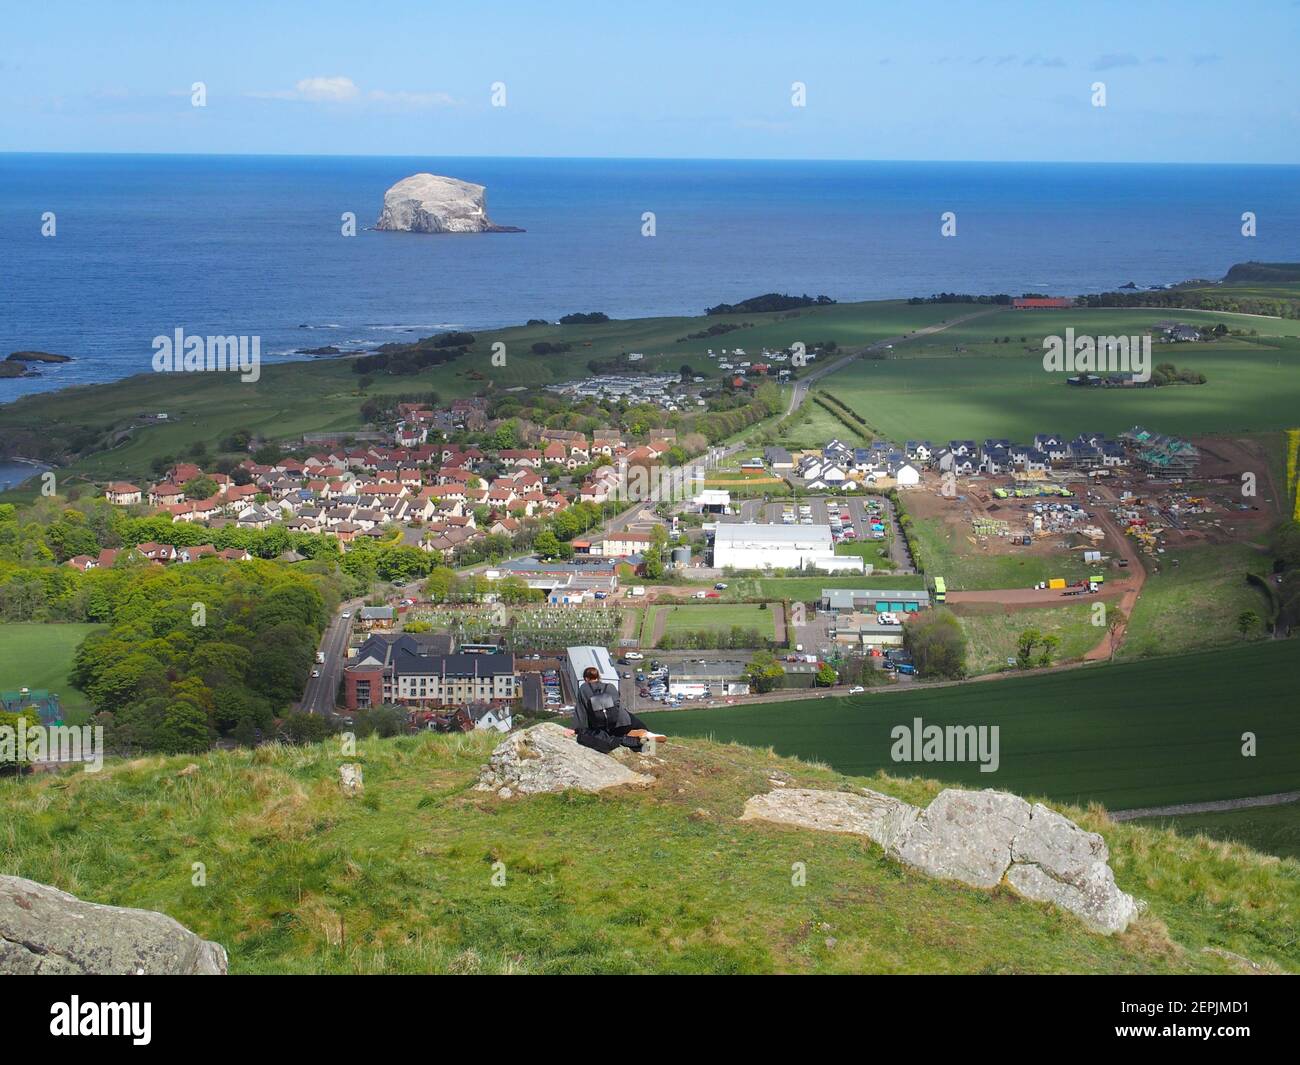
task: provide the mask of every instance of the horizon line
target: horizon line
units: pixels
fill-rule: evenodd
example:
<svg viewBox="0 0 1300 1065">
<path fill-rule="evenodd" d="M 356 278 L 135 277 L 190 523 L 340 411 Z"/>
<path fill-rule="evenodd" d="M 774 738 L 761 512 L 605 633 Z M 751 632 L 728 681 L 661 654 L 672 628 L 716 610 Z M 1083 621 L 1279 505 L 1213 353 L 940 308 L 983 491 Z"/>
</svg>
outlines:
<svg viewBox="0 0 1300 1065">
<path fill-rule="evenodd" d="M 760 156 L 732 156 L 544 155 L 393 153 L 188 151 L 184 152 L 0 149 L 0 156 L 60 156 L 150 158 L 251 158 L 424 159 L 485 159 L 572 162 L 684 162 L 741 163 L 813 163 L 1000 166 L 1013 165 L 1126 167 L 1147 166 L 1190 167 L 1256 167 L 1291 168 L 1300 167 L 1300 160 L 1292 162 L 1216 162 L 1165 160 L 1027 159 L 907 159 L 819 156 L 782 157 Z"/>
</svg>

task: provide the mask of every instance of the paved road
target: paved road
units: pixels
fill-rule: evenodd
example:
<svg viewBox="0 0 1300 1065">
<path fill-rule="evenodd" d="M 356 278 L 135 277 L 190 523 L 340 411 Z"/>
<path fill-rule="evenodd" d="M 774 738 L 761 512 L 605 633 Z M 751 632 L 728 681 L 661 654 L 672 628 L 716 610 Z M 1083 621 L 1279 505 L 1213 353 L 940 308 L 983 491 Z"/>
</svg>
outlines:
<svg viewBox="0 0 1300 1065">
<path fill-rule="evenodd" d="M 347 642 L 353 618 L 345 619 L 340 615 L 345 612 L 355 616 L 355 612 L 364 601 L 359 599 L 344 603 L 323 634 L 319 649 L 325 656 L 324 664 L 313 663 L 312 670 L 319 670 L 321 677 L 308 679 L 300 705 L 301 710 L 311 713 L 328 714 L 335 710 L 336 696 L 347 649 Z"/>
</svg>

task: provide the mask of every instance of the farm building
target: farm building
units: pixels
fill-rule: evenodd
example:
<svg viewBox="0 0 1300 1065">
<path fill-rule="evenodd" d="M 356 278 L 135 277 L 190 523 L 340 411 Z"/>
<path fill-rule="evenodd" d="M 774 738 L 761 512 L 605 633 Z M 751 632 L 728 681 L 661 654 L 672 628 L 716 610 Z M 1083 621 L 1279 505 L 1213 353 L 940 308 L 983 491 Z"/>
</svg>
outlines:
<svg viewBox="0 0 1300 1065">
<path fill-rule="evenodd" d="M 747 523 L 718 524 L 714 536 L 714 567 L 741 570 L 788 569 L 811 569 L 832 572 L 863 572 L 863 559 L 859 556 L 836 556 L 829 524 L 787 525 Z"/>
</svg>

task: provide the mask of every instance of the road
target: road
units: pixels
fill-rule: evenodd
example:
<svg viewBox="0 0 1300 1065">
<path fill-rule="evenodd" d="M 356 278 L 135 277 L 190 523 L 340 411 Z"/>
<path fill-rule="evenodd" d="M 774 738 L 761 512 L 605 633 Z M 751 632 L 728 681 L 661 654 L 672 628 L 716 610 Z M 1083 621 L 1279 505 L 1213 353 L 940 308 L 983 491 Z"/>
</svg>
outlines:
<svg viewBox="0 0 1300 1065">
<path fill-rule="evenodd" d="M 308 713 L 329 714 L 335 710 L 337 692 L 347 649 L 348 637 L 356 611 L 365 600 L 357 599 L 343 604 L 325 631 L 318 648 L 326 656 L 323 664 L 313 663 L 312 669 L 320 672 L 320 677 L 309 677 L 299 708 Z M 353 616 L 347 619 L 342 618 L 343 612 Z"/>
</svg>

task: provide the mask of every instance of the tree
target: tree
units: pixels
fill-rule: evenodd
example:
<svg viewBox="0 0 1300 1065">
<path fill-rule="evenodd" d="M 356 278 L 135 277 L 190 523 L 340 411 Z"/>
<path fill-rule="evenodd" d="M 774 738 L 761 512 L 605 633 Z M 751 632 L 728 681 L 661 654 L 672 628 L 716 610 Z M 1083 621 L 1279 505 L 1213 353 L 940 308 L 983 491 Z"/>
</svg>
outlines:
<svg viewBox="0 0 1300 1065">
<path fill-rule="evenodd" d="M 1037 664 L 1041 667 L 1046 667 L 1051 665 L 1053 656 L 1058 647 L 1060 642 L 1060 638 L 1053 634 L 1048 634 L 1043 636 L 1040 642 L 1042 649 L 1039 656 Z"/>
<path fill-rule="evenodd" d="M 1236 621 L 1237 627 L 1243 638 L 1247 637 L 1256 629 L 1261 625 L 1261 620 L 1258 614 L 1252 610 L 1246 610 L 1239 614 Z"/>
<path fill-rule="evenodd" d="M 904 646 L 911 654 L 918 673 L 922 676 L 936 676 L 956 679 L 965 675 L 966 639 L 959 620 L 946 608 L 938 608 L 910 621 L 904 628 Z"/>
<path fill-rule="evenodd" d="M 829 687 L 837 683 L 839 678 L 836 670 L 828 662 L 821 662 L 816 672 L 816 686 Z"/>
<path fill-rule="evenodd" d="M 1017 666 L 1022 669 L 1029 668 L 1032 662 L 1032 655 L 1033 649 L 1042 639 L 1042 633 L 1034 627 L 1021 631 L 1017 641 Z"/>
<path fill-rule="evenodd" d="M 774 655 L 768 651 L 758 651 L 744 669 L 744 676 L 754 691 L 761 694 L 773 691 L 784 679 L 784 670 Z"/>
</svg>

